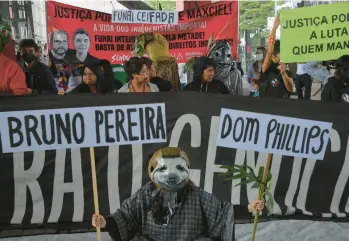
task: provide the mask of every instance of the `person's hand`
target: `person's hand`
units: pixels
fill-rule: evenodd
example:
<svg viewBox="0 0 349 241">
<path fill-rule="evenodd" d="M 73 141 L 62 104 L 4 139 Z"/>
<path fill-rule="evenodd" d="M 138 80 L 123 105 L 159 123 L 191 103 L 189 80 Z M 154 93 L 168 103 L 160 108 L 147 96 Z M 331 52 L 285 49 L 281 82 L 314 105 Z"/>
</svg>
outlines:
<svg viewBox="0 0 349 241">
<path fill-rule="evenodd" d="M 27 88 L 28 92 L 28 95 L 32 94 L 33 91 L 31 90 L 33 89 Z"/>
<path fill-rule="evenodd" d="M 281 17 L 277 16 L 274 21 L 273 30 L 275 33 L 278 28 L 280 24 L 280 18 Z"/>
<path fill-rule="evenodd" d="M 65 93 L 66 92 L 62 89 L 61 89 L 59 90 L 58 91 L 58 95 L 64 95 Z"/>
<path fill-rule="evenodd" d="M 252 213 L 258 210 L 259 211 L 263 210 L 264 206 L 264 201 L 262 200 L 254 200 L 253 202 L 248 205 L 248 210 L 251 214 Z"/>
<path fill-rule="evenodd" d="M 105 228 L 106 224 L 106 222 L 105 218 L 101 215 L 94 214 L 92 217 L 92 226 L 96 228 Z"/>
<path fill-rule="evenodd" d="M 286 71 L 286 65 L 284 63 L 280 62 L 278 67 L 277 67 L 280 71 L 281 75 L 283 75 Z"/>
</svg>

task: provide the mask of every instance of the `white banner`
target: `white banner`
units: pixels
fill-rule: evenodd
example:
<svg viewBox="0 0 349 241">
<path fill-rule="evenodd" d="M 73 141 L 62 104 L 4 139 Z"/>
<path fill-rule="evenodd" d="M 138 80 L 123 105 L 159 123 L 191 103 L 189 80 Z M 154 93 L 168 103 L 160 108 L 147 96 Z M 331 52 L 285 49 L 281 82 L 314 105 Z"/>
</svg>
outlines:
<svg viewBox="0 0 349 241">
<path fill-rule="evenodd" d="M 1 112 L 0 126 L 3 152 L 6 153 L 45 150 L 90 147 L 119 145 L 153 143 L 167 142 L 166 131 L 166 126 L 165 103 L 160 104 L 129 105 L 60 109 L 54 109 L 27 111 Z"/>
<path fill-rule="evenodd" d="M 113 10 L 112 18 L 112 22 L 114 23 L 143 24 L 178 24 L 178 12 L 176 11 L 167 11 L 145 10 Z"/>
<path fill-rule="evenodd" d="M 279 116 L 227 109 L 222 108 L 220 116 L 220 121 L 217 138 L 217 146 L 239 149 L 256 151 L 264 153 L 268 153 L 305 158 L 310 158 L 319 160 L 323 160 L 332 127 L 332 123 Z"/>
</svg>

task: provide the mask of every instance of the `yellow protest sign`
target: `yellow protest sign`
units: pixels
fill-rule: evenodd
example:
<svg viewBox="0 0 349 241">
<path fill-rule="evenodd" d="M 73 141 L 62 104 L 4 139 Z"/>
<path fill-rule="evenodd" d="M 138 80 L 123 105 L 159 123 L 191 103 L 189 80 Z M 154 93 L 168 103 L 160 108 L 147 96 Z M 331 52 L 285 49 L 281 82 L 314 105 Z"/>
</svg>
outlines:
<svg viewBox="0 0 349 241">
<path fill-rule="evenodd" d="M 330 4 L 302 8 L 282 10 L 280 17 L 281 45 L 281 61 L 287 63 L 314 61 L 322 61 L 336 59 L 345 54 L 349 54 L 349 2 L 342 3 Z"/>
</svg>

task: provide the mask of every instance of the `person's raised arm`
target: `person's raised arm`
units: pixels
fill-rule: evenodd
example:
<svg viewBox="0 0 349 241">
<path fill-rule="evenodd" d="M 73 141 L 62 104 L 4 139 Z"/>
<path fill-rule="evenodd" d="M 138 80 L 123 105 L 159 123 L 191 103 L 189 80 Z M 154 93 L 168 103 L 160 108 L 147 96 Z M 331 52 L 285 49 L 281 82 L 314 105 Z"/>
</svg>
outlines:
<svg viewBox="0 0 349 241">
<path fill-rule="evenodd" d="M 272 60 L 272 56 L 274 51 L 274 45 L 276 36 L 276 32 L 280 24 L 280 20 L 279 16 L 275 18 L 275 21 L 269 37 L 267 52 L 267 53 L 263 62 L 262 68 L 262 72 L 265 73 L 268 69 Z"/>
</svg>

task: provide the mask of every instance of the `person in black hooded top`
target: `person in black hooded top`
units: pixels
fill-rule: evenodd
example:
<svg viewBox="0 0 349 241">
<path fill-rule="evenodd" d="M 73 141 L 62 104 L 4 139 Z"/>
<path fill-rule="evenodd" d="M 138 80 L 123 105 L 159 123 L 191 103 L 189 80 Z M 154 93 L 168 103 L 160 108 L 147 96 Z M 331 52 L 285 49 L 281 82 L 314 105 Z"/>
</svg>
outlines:
<svg viewBox="0 0 349 241">
<path fill-rule="evenodd" d="M 188 91 L 203 92 L 219 94 L 230 94 L 224 83 L 219 80 L 214 79 L 215 69 L 216 65 L 213 59 L 205 56 L 202 56 L 196 60 L 194 64 L 194 68 L 193 81 L 186 85 L 183 90 Z"/>
<path fill-rule="evenodd" d="M 349 55 L 344 55 L 338 59 L 335 63 L 335 72 L 334 77 L 329 78 L 323 89 L 321 96 L 321 100 L 323 101 L 344 102 L 349 103 Z"/>
</svg>

